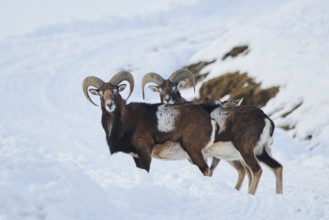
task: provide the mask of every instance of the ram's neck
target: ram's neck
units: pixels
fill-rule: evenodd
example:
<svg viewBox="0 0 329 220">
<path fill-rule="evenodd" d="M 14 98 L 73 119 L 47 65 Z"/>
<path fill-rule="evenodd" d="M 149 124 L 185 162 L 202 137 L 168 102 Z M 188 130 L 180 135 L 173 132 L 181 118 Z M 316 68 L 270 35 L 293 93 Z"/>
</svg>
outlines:
<svg viewBox="0 0 329 220">
<path fill-rule="evenodd" d="M 180 94 L 178 94 L 177 103 L 179 104 L 183 104 L 187 102 Z"/>
<path fill-rule="evenodd" d="M 115 153 L 122 150 L 121 148 L 123 147 L 121 142 L 123 141 L 123 134 L 125 133 L 123 124 L 125 123 L 126 113 L 126 109 L 124 101 L 122 100 L 123 101 L 119 101 L 116 107 L 115 111 L 110 113 L 105 110 L 105 108 L 102 108 L 103 113 L 102 118 L 102 124 L 106 134 L 106 139 L 110 149 L 111 154 Z"/>
</svg>

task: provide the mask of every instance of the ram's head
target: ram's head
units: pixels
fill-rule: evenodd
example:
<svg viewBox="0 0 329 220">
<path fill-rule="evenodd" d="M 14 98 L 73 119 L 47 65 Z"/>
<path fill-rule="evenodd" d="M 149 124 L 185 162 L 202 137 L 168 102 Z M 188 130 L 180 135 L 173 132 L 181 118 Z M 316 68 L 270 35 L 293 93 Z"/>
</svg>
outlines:
<svg viewBox="0 0 329 220">
<path fill-rule="evenodd" d="M 147 74 L 143 76 L 142 83 L 143 99 L 145 99 L 144 87 L 148 83 L 154 83 L 157 85 L 150 85 L 149 88 L 154 92 L 158 92 L 160 95 L 161 103 L 183 103 L 186 101 L 181 97 L 180 90 L 188 87 L 193 86 L 195 92 L 195 83 L 193 74 L 189 71 L 185 69 L 181 69 L 171 74 L 169 78 L 165 79 L 158 74 L 152 72 Z"/>
<path fill-rule="evenodd" d="M 125 83 L 120 84 L 121 82 L 126 81 L 130 84 L 130 91 L 128 96 L 126 100 L 130 97 L 134 88 L 134 81 L 133 77 L 131 73 L 126 71 L 121 71 L 114 75 L 109 81 L 110 82 L 105 82 L 97 77 L 93 76 L 89 76 L 84 79 L 82 87 L 85 95 L 88 100 L 93 104 L 97 106 L 92 100 L 89 95 L 89 92 L 94 95 L 96 95 L 100 97 L 102 107 L 103 107 L 109 112 L 113 112 L 117 105 L 119 100 L 123 100 L 119 93 L 125 89 L 126 85 Z M 95 87 L 90 89 L 89 87 Z"/>
</svg>

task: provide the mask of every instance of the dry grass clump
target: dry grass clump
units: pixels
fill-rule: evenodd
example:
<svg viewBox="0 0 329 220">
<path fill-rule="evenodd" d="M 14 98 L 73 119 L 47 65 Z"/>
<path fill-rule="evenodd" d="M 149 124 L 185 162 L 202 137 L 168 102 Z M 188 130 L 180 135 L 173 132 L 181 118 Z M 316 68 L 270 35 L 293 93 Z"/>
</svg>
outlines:
<svg viewBox="0 0 329 220">
<path fill-rule="evenodd" d="M 242 98 L 243 98 L 243 104 L 248 105 L 254 105 L 258 107 L 262 107 L 266 105 L 268 101 L 276 96 L 279 91 L 279 87 L 275 86 L 265 89 L 261 88 L 261 83 L 257 83 L 253 78 L 249 77 L 247 73 L 242 73 L 238 72 L 230 72 L 210 80 L 203 83 L 200 89 L 200 98 L 194 101 L 201 102 L 211 101 L 213 100 L 220 99 L 226 96 L 230 99 L 236 100 Z M 210 61 L 202 61 L 185 67 L 194 74 L 196 83 L 201 81 L 210 73 L 201 73 L 201 70 L 208 65 L 214 63 L 216 60 Z M 233 48 L 228 52 L 222 56 L 223 63 L 228 57 L 234 58 L 240 55 L 245 55 L 249 53 L 249 45 L 241 45 Z M 281 113 L 280 117 L 283 118 L 287 117 L 303 104 L 299 103 L 289 110 Z M 296 129 L 294 124 L 282 124 L 278 126 L 287 131 Z M 303 139 L 307 140 L 311 140 L 314 136 L 308 135 Z"/>
<path fill-rule="evenodd" d="M 210 80 L 206 82 L 201 86 L 200 91 L 200 99 L 197 101 L 209 101 L 222 98 L 228 94 L 230 99 L 237 99 L 244 98 L 243 104 L 254 105 L 259 107 L 263 107 L 270 99 L 276 96 L 279 91 L 279 87 L 274 86 L 266 89 L 262 89 L 260 83 L 256 83 L 254 79 L 249 77 L 247 73 L 234 72 L 232 73 L 228 73 Z M 195 82 L 197 83 L 204 79 L 209 73 L 202 73 L 201 75 L 201 70 L 205 67 L 215 62 L 216 60 L 210 61 L 202 61 L 190 65 L 185 67 L 193 73 L 195 78 Z M 249 45 L 241 45 L 233 48 L 222 57 L 222 61 L 229 57 L 233 58 L 241 54 L 247 54 L 249 51 Z"/>
<path fill-rule="evenodd" d="M 253 78 L 250 78 L 247 73 L 233 72 L 235 73 L 228 73 L 210 80 L 206 82 L 201 86 L 200 91 L 200 101 L 207 101 L 211 100 L 220 99 L 229 94 L 230 99 L 237 99 L 242 98 L 244 99 L 243 104 L 254 105 L 259 107 L 263 107 L 266 103 L 278 93 L 280 87 L 273 87 L 266 89 L 262 89 L 260 83 L 256 83 Z"/>
<path fill-rule="evenodd" d="M 229 57 L 235 57 L 239 55 L 240 54 L 247 54 L 249 52 L 248 49 L 249 48 L 248 45 L 244 45 L 242 46 L 237 46 L 233 48 L 222 57 L 222 60 L 224 60 Z"/>
<path fill-rule="evenodd" d="M 199 72 L 205 67 L 210 64 L 214 63 L 217 60 L 214 60 L 210 61 L 201 61 L 197 63 L 192 64 L 188 66 L 183 67 L 187 69 L 190 71 L 194 74 L 195 82 L 196 83 L 204 79 L 209 73 L 210 72 L 202 74 Z"/>
</svg>

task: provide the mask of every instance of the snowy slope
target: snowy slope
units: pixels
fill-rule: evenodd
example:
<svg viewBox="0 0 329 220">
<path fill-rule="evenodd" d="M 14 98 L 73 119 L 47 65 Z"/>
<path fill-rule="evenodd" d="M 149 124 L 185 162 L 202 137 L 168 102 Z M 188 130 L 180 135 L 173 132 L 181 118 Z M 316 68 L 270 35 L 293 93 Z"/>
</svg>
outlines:
<svg viewBox="0 0 329 220">
<path fill-rule="evenodd" d="M 309 1 L 291 1 L 276 11 L 268 15 L 260 17 L 247 24 L 238 26 L 229 30 L 214 41 L 206 48 L 194 55 L 190 62 L 202 60 L 212 60 L 216 57 L 218 61 L 204 70 L 211 72 L 206 80 L 227 72 L 239 70 L 247 73 L 261 82 L 263 87 L 280 86 L 280 91 L 277 97 L 266 106 L 265 110 L 270 113 L 278 126 L 288 125 L 293 128 L 290 133 L 300 139 L 312 138 L 315 145 L 327 146 L 329 134 L 329 117 L 314 117 L 328 112 L 329 104 L 326 94 L 328 90 L 326 86 L 329 79 L 329 69 L 327 64 L 329 55 L 328 29 L 329 21 L 329 3 L 323 0 Z M 250 53 L 244 57 L 222 61 L 221 56 L 238 44 L 246 44 L 250 46 Z M 280 116 L 290 111 L 301 103 L 301 107 L 284 118 Z"/>
<path fill-rule="evenodd" d="M 192 6 L 130 18 L 106 18 L 96 21 L 74 21 L 68 24 L 59 24 L 39 29 L 30 34 L 0 41 L 0 94 L 2 98 L 0 113 L 0 219 L 146 219 L 326 219 L 329 215 L 329 168 L 327 144 L 328 130 L 327 104 L 325 94 L 328 70 L 324 62 L 329 47 L 327 43 L 328 35 L 328 3 L 324 1 L 275 1 L 265 3 L 261 1 L 220 1 L 209 0 L 196 3 Z M 135 90 L 129 101 L 142 101 L 140 79 L 144 73 L 155 71 L 165 76 L 190 62 L 217 57 L 221 55 L 237 43 L 250 43 L 252 52 L 242 59 L 215 63 L 211 68 L 210 78 L 227 70 L 237 68 L 248 71 L 266 86 L 283 85 L 279 95 L 263 109 L 267 112 L 272 112 L 281 107 L 288 108 L 292 100 L 304 100 L 301 109 L 286 119 L 296 124 L 297 137 L 302 137 L 306 131 L 321 127 L 315 139 L 310 142 L 292 139 L 292 135 L 276 128 L 272 153 L 284 166 L 284 192 L 282 196 L 276 195 L 274 177 L 265 166 L 256 196 L 246 194 L 247 180 L 240 193 L 233 189 L 237 176 L 234 170 L 222 161 L 212 178 L 203 177 L 198 169 L 187 161 L 167 162 L 153 160 L 150 174 L 136 168 L 132 159 L 124 154 L 109 155 L 100 121 L 101 111 L 86 101 L 81 89 L 81 82 L 87 75 L 96 75 L 105 80 L 120 69 L 128 69 L 134 74 L 136 82 Z M 146 91 L 147 101 L 158 102 L 157 95 Z M 274 114 L 275 123 L 284 123 Z M 305 46 L 300 52 L 297 47 L 299 43 Z M 191 91 L 185 91 L 184 95 L 191 97 Z M 320 145 L 310 151 L 315 144 Z M 310 112 L 319 113 L 310 116 Z"/>
</svg>

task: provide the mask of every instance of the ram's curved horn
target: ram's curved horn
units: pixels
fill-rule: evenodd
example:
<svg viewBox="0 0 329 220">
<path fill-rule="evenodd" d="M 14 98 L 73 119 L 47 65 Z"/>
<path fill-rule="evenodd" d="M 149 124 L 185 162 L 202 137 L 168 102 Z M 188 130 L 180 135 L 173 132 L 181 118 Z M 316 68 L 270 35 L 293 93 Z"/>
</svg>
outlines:
<svg viewBox="0 0 329 220">
<path fill-rule="evenodd" d="M 123 81 L 125 80 L 129 83 L 130 87 L 130 91 L 128 97 L 127 96 L 126 101 L 131 95 L 134 89 L 134 79 L 131 73 L 127 71 L 121 71 L 117 73 L 108 81 L 113 85 L 117 86 L 118 85 Z"/>
<path fill-rule="evenodd" d="M 162 84 L 164 80 L 163 77 L 162 78 L 159 74 L 152 72 L 145 74 L 142 80 L 142 87 L 143 99 L 145 99 L 145 95 L 144 90 L 145 84 L 149 83 L 147 82 L 152 82 L 158 85 Z"/>
<path fill-rule="evenodd" d="M 192 87 L 193 85 L 194 93 L 195 91 L 195 82 L 193 74 L 189 70 L 185 69 L 181 69 L 176 71 L 170 75 L 169 80 L 176 83 L 179 83 L 180 81 L 188 79 Z M 185 87 L 186 89 L 188 86 L 188 82 Z"/>
<path fill-rule="evenodd" d="M 91 86 L 92 86 L 98 89 L 103 85 L 106 83 L 102 80 L 94 76 L 88 76 L 83 80 L 82 87 L 85 97 L 93 104 L 96 106 L 99 106 L 93 102 L 90 97 L 88 92 L 88 88 Z"/>
</svg>

